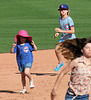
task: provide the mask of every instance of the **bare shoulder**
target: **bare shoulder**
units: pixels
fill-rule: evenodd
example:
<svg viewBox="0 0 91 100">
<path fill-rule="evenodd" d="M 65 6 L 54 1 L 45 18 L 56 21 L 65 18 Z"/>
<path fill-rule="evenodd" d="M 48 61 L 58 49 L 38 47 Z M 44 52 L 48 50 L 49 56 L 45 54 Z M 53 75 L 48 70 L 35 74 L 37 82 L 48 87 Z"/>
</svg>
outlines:
<svg viewBox="0 0 91 100">
<path fill-rule="evenodd" d="M 72 60 L 69 64 L 69 65 L 66 66 L 64 70 L 66 70 L 65 73 L 66 73 L 73 68 L 78 65 L 78 59 L 76 59 Z"/>
<path fill-rule="evenodd" d="M 78 59 L 77 58 L 73 60 L 72 60 L 70 64 L 76 66 L 78 63 Z"/>
</svg>

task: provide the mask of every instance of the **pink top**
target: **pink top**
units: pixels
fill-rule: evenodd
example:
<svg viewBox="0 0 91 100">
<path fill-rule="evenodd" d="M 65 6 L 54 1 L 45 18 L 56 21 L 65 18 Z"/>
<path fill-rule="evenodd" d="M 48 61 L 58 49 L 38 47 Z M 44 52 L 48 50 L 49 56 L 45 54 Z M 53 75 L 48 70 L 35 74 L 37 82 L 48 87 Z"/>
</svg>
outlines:
<svg viewBox="0 0 91 100">
<path fill-rule="evenodd" d="M 90 90 L 91 80 L 91 63 L 90 65 L 86 65 L 83 59 L 83 56 L 79 58 L 77 58 L 78 62 L 78 66 L 75 66 L 72 70 L 71 76 L 69 84 L 70 89 L 74 91 L 73 92 L 77 95 L 82 95 L 89 94 Z"/>
</svg>

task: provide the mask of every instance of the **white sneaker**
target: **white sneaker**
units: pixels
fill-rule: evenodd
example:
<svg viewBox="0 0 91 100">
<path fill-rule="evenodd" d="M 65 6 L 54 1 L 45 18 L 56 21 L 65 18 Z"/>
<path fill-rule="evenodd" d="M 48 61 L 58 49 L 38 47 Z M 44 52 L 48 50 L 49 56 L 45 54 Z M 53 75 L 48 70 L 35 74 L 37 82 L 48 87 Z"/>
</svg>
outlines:
<svg viewBox="0 0 91 100">
<path fill-rule="evenodd" d="M 27 91 L 28 90 L 24 89 L 18 93 L 23 94 L 27 92 Z"/>
<path fill-rule="evenodd" d="M 35 87 L 35 85 L 33 85 L 33 79 L 30 83 L 30 87 L 31 89 Z"/>
</svg>

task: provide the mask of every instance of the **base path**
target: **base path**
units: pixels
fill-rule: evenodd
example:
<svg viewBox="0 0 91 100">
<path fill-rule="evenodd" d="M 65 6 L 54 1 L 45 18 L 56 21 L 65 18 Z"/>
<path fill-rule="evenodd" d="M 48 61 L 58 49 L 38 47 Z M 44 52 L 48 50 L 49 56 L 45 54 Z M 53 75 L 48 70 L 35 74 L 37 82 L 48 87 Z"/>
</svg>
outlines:
<svg viewBox="0 0 91 100">
<path fill-rule="evenodd" d="M 35 52 L 35 51 L 33 52 L 34 58 L 34 62 L 31 69 L 30 73 L 34 80 L 35 87 L 34 89 L 30 89 L 29 87 L 29 83 L 27 78 L 26 77 L 27 93 L 25 94 L 19 94 L 19 91 L 22 90 L 21 77 L 19 70 L 18 72 L 18 67 L 16 61 L 16 56 L 17 55 L 8 53 L 0 54 L 0 100 L 51 100 L 50 98 L 50 94 L 57 77 L 58 76 L 60 72 L 65 66 L 61 68 L 61 70 L 57 72 L 54 71 L 55 66 L 56 68 L 57 62 L 57 58 L 56 58 L 54 49 L 50 50 L 39 50 Z M 64 76 L 58 90 L 57 91 L 58 94 L 55 100 L 65 100 L 64 98 L 68 87 L 68 83 L 70 78 L 69 72 L 68 74 Z M 63 58 L 64 62 L 68 62 L 64 59 Z M 90 98 L 89 100 L 91 100 L 91 96 Z M 91 93 L 89 94 L 91 95 Z"/>
</svg>

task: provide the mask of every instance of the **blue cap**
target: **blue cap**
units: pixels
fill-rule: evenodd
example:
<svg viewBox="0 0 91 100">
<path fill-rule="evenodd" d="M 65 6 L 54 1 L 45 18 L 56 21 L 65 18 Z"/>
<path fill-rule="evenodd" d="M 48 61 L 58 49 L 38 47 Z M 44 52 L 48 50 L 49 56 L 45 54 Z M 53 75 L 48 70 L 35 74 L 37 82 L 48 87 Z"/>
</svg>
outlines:
<svg viewBox="0 0 91 100">
<path fill-rule="evenodd" d="M 58 10 L 64 9 L 68 10 L 69 9 L 68 5 L 64 4 L 60 5 Z"/>
</svg>

